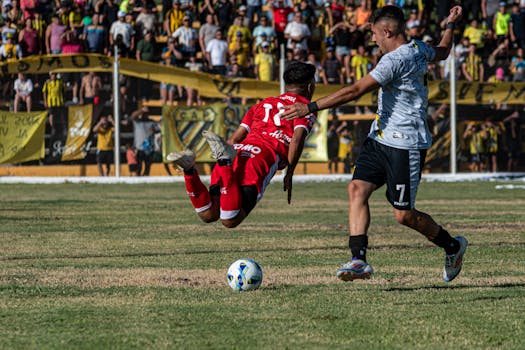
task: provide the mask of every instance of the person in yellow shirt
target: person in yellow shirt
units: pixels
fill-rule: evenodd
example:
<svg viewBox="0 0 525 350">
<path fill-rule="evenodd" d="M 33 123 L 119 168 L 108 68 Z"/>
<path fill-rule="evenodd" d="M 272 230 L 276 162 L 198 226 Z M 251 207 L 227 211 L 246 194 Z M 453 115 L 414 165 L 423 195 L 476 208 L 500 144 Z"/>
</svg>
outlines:
<svg viewBox="0 0 525 350">
<path fill-rule="evenodd" d="M 353 56 L 351 60 L 350 65 L 352 69 L 352 76 L 354 80 L 354 83 L 362 78 L 368 74 L 370 59 L 367 54 L 364 45 L 359 45 L 357 50 L 357 54 Z"/>
<path fill-rule="evenodd" d="M 263 81 L 273 81 L 274 69 L 275 61 L 273 56 L 270 52 L 270 44 L 267 42 L 263 42 L 261 45 L 262 51 L 255 56 L 255 62 L 254 60 L 255 68 L 255 73 L 256 79 Z"/>
<path fill-rule="evenodd" d="M 97 149 L 96 153 L 97 167 L 99 176 L 109 176 L 110 170 L 110 166 L 113 161 L 113 156 L 114 140 L 113 136 L 114 130 L 114 123 L 111 115 L 107 116 L 101 116 L 97 124 L 93 128 L 93 132 L 97 134 Z"/>
<path fill-rule="evenodd" d="M 58 132 L 66 132 L 65 124 L 66 125 L 64 105 L 64 85 L 63 80 L 58 78 L 56 72 L 50 72 L 49 75 L 50 78 L 45 82 L 42 88 L 44 106 L 49 112 L 49 122 L 52 129 L 52 133 L 54 134 Z"/>
<path fill-rule="evenodd" d="M 470 162 L 469 167 L 472 172 L 478 172 L 483 170 L 483 163 L 481 158 L 484 153 L 484 144 L 485 132 L 480 131 L 477 125 L 471 122 L 466 128 L 464 132 L 463 137 L 466 141 L 469 149 L 470 157 Z"/>
<path fill-rule="evenodd" d="M 482 58 L 476 54 L 476 46 L 472 42 L 469 46 L 468 56 L 467 56 L 462 64 L 462 70 L 463 74 L 467 80 L 471 82 L 474 81 L 484 82 L 484 68 Z"/>
<path fill-rule="evenodd" d="M 240 32 L 241 39 L 243 43 L 250 43 L 252 36 L 251 32 L 249 28 L 242 25 L 242 16 L 241 18 L 240 16 L 235 18 L 233 23 L 229 28 L 227 34 L 227 42 L 230 44 L 234 41 L 239 34 Z"/>
<path fill-rule="evenodd" d="M 485 30 L 479 27 L 479 22 L 475 19 L 473 19 L 470 24 L 470 25 L 466 27 L 463 33 L 463 37 L 464 37 L 468 38 L 470 43 L 474 44 L 478 48 L 483 47 L 484 45 L 484 41 L 483 43 L 485 32 Z"/>
<path fill-rule="evenodd" d="M 248 62 L 250 50 L 249 43 L 243 42 L 242 37 L 242 33 L 237 31 L 235 38 L 229 45 L 229 50 L 230 56 L 236 56 L 237 60 L 237 64 L 243 69 L 247 67 L 249 62 Z"/>
<path fill-rule="evenodd" d="M 166 12 L 163 26 L 166 32 L 168 37 L 171 37 L 172 33 L 183 24 L 183 19 L 186 15 L 185 11 L 182 8 L 180 0 L 173 0 L 173 7 Z"/>
</svg>

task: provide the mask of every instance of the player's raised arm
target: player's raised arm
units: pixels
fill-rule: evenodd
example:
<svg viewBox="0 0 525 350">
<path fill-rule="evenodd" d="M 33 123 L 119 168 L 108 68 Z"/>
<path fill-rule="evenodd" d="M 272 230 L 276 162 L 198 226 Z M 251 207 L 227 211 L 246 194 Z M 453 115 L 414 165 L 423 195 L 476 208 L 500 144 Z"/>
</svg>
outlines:
<svg viewBox="0 0 525 350">
<path fill-rule="evenodd" d="M 452 42 L 453 38 L 453 34 L 456 22 L 460 19 L 462 14 L 462 10 L 461 6 L 455 6 L 450 9 L 450 13 L 446 21 L 445 31 L 444 32 L 440 42 L 437 46 L 434 47 L 435 52 L 435 56 L 434 61 L 445 60 L 449 56 Z"/>
<path fill-rule="evenodd" d="M 292 179 L 294 171 L 297 165 L 302 153 L 307 134 L 307 130 L 303 127 L 299 127 L 294 130 L 294 133 L 292 139 L 289 146 L 288 159 L 288 165 L 285 176 L 283 182 L 283 190 L 288 192 L 288 204 L 292 203 L 291 202 L 292 192 Z"/>
<path fill-rule="evenodd" d="M 380 87 L 379 83 L 370 75 L 368 74 L 354 84 L 347 86 L 336 92 L 309 104 L 296 103 L 296 104 L 288 106 L 284 106 L 285 111 L 281 117 L 283 119 L 289 120 L 299 118 L 320 110 L 336 107 L 344 104 L 358 98 L 364 94 Z"/>
</svg>

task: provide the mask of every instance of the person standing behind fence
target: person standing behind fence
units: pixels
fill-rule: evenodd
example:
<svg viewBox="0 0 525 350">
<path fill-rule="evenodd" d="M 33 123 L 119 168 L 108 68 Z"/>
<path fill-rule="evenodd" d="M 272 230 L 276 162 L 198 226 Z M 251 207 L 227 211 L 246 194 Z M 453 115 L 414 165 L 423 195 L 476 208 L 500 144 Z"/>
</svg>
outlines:
<svg viewBox="0 0 525 350">
<path fill-rule="evenodd" d="M 19 106 L 21 102 L 24 102 L 26 106 L 27 112 L 31 112 L 32 103 L 32 99 L 31 94 L 33 90 L 33 86 L 32 81 L 23 74 L 19 72 L 17 79 L 14 84 L 15 95 L 14 104 L 14 111 L 15 113 L 19 111 Z"/>
<path fill-rule="evenodd" d="M 52 134 L 56 134 L 60 132 L 65 132 L 65 125 L 66 123 L 64 109 L 64 82 L 59 78 L 55 72 L 49 72 L 49 79 L 44 84 L 42 89 L 44 105 L 44 108 L 48 109 L 49 113 L 49 122 L 52 129 Z"/>
<path fill-rule="evenodd" d="M 137 151 L 138 169 L 138 176 L 149 176 L 154 150 L 154 135 L 156 128 L 156 122 L 149 118 L 149 108 L 146 106 L 145 106 L 133 112 L 131 116 L 133 122 L 134 140 L 134 146 Z"/>
<path fill-rule="evenodd" d="M 97 167 L 99 176 L 109 176 L 111 163 L 113 163 L 114 133 L 114 123 L 111 115 L 107 116 L 102 116 L 98 122 L 93 128 L 93 132 L 97 134 L 96 158 L 97 162 Z"/>
</svg>

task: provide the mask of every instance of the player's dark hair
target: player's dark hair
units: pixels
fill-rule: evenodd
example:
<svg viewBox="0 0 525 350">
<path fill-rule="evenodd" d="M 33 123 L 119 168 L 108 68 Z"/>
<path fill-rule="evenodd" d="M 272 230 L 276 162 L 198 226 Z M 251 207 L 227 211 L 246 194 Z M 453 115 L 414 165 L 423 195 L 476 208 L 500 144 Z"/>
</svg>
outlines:
<svg viewBox="0 0 525 350">
<path fill-rule="evenodd" d="M 304 86 L 311 83 L 315 76 L 316 69 L 314 65 L 297 61 L 291 61 L 288 65 L 283 75 L 283 77 L 285 84 L 301 85 Z"/>
<path fill-rule="evenodd" d="M 396 22 L 400 25 L 405 23 L 404 13 L 399 7 L 391 5 L 388 5 L 376 10 L 373 15 L 370 22 L 374 24 L 382 20 L 392 20 Z"/>
</svg>

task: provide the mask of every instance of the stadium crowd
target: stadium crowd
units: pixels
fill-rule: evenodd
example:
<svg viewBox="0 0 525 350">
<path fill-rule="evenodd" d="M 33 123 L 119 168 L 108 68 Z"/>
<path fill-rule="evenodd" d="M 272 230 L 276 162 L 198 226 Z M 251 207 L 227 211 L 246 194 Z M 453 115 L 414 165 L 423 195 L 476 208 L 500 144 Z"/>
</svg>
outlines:
<svg viewBox="0 0 525 350">
<path fill-rule="evenodd" d="M 2 0 L 0 60 L 13 60 L 33 55 L 68 54 L 84 52 L 113 55 L 113 45 L 117 45 L 119 54 L 124 57 L 232 77 L 249 77 L 264 81 L 276 80 L 280 45 L 284 43 L 286 59 L 311 63 L 317 68 L 316 81 L 322 84 L 346 84 L 358 80 L 369 72 L 377 62 L 379 53 L 371 38 L 369 19 L 375 9 L 385 5 L 397 5 L 406 12 L 406 36 L 431 43 L 438 39 L 452 1 L 414 0 L 203 0 L 196 1 L 181 0 Z M 464 17 L 455 30 L 455 56 L 458 79 L 484 82 L 525 81 L 525 1 L 470 0 L 462 2 Z M 108 74 L 71 74 L 28 77 L 22 74 L 16 76 L 2 75 L 2 99 L 10 104 L 13 111 L 20 111 L 23 103 L 28 111 L 41 106 L 49 109 L 69 103 L 99 103 L 102 98 L 102 86 L 111 82 Z M 158 87 L 148 80 L 134 85 L 130 77 L 121 76 L 122 112 L 130 115 L 146 99 L 159 99 L 162 103 L 194 105 L 205 101 L 194 89 L 162 83 Z M 446 79 L 450 76 L 450 59 L 436 64 L 430 64 L 428 78 L 433 80 Z M 58 91 L 65 88 L 68 94 L 61 95 Z"/>
</svg>

